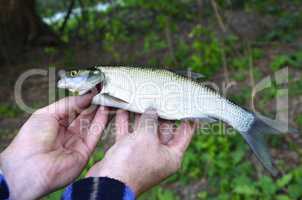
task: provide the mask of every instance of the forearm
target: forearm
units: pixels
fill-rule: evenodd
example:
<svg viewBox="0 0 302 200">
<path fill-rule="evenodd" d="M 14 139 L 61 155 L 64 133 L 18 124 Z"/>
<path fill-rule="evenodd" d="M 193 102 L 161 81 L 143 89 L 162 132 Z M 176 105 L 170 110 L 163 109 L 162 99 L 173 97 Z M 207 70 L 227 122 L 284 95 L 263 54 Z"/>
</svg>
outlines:
<svg viewBox="0 0 302 200">
<path fill-rule="evenodd" d="M 106 177 L 97 177 L 99 178 L 94 177 L 94 178 L 91 177 L 89 178 L 82 179 L 78 181 L 67 187 L 62 197 L 63 200 L 91 199 L 112 200 L 134 200 L 135 198 L 134 194 L 130 188 L 123 183 L 114 179 L 113 179 Z"/>
</svg>

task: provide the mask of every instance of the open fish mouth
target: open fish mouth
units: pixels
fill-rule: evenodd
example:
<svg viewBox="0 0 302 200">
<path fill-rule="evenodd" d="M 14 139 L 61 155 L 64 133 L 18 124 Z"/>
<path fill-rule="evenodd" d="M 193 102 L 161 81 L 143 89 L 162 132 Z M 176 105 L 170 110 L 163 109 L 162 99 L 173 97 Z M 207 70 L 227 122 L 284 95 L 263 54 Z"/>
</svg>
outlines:
<svg viewBox="0 0 302 200">
<path fill-rule="evenodd" d="M 103 88 L 103 84 L 100 82 L 101 83 L 97 83 L 93 88 L 89 89 L 86 93 L 91 92 L 96 92 L 97 94 L 101 92 Z"/>
<path fill-rule="evenodd" d="M 102 90 L 102 83 L 97 83 L 99 84 L 96 84 L 94 88 L 95 88 L 98 93 L 100 93 Z"/>
<path fill-rule="evenodd" d="M 99 83 L 97 84 L 93 87 L 89 89 L 83 90 L 78 91 L 78 94 L 81 95 L 88 94 L 86 93 L 92 92 L 96 92 L 97 94 L 101 92 L 103 87 L 102 88 L 102 83 Z"/>
</svg>

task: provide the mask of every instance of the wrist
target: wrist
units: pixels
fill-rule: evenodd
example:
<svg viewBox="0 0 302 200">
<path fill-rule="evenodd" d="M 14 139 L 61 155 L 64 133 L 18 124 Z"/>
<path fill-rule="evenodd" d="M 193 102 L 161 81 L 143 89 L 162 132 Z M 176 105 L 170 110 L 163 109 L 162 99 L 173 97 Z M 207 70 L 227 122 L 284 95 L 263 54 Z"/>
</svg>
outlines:
<svg viewBox="0 0 302 200">
<path fill-rule="evenodd" d="M 0 168 L 2 172 L 2 174 L 6 182 L 9 192 L 9 199 L 13 200 L 18 199 L 18 200 L 27 199 L 36 199 L 40 197 L 40 195 L 38 195 L 37 183 L 35 181 L 31 181 L 35 179 L 29 179 L 29 176 L 36 177 L 32 174 L 26 173 L 21 169 L 25 167 L 26 166 L 20 166 L 19 170 L 18 168 L 17 168 L 9 162 L 6 162 L 5 155 L 4 156 L 2 152 L 0 155 Z"/>
<path fill-rule="evenodd" d="M 70 196 L 81 196 L 83 199 L 87 197 L 87 198 L 91 197 L 91 194 L 94 193 L 94 199 L 110 200 L 115 199 L 131 200 L 135 200 L 135 195 L 131 189 L 121 181 L 107 177 L 89 177 L 87 178 L 78 180 L 67 187 L 61 199 L 64 200 L 70 199 Z"/>
<path fill-rule="evenodd" d="M 119 181 L 123 183 L 133 192 L 136 197 L 141 193 L 141 189 L 140 184 L 136 183 L 136 180 L 128 176 L 127 177 L 127 173 L 120 173 L 116 171 L 115 172 L 104 170 L 98 171 L 94 171 L 92 168 L 88 173 L 86 177 L 106 177 Z"/>
</svg>

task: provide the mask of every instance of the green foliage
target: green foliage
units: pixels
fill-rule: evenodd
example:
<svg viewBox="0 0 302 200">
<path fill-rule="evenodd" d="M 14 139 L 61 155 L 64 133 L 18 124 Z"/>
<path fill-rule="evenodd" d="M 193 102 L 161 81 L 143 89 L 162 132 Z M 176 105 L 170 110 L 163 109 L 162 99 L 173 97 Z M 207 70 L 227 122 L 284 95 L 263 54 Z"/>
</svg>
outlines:
<svg viewBox="0 0 302 200">
<path fill-rule="evenodd" d="M 276 184 L 279 189 L 281 189 L 285 187 L 285 186 L 289 184 L 293 177 L 293 176 L 292 174 L 288 174 L 286 175 L 285 175 L 279 179 L 277 180 Z"/>
<path fill-rule="evenodd" d="M 66 49 L 64 53 L 65 54 L 64 61 L 64 65 L 67 67 L 71 67 L 75 66 L 75 52 L 73 48 L 69 48 L 71 49 Z"/>
<path fill-rule="evenodd" d="M 243 184 L 239 182 L 241 184 L 237 184 L 234 188 L 234 193 L 238 195 L 241 195 L 246 197 L 253 196 L 255 197 L 258 192 L 254 186 L 252 185 L 254 184 Z"/>
<path fill-rule="evenodd" d="M 167 46 L 166 41 L 162 40 L 156 33 L 152 32 L 146 36 L 144 42 L 144 52 L 147 53 L 151 51 L 155 51 L 160 50 L 167 48 Z"/>
<path fill-rule="evenodd" d="M 290 56 L 286 55 L 279 55 L 281 56 L 277 56 L 272 62 L 271 66 L 272 70 L 276 71 L 287 65 L 288 65 L 292 64 L 292 60 L 291 60 Z"/>
<path fill-rule="evenodd" d="M 239 70 L 243 69 L 245 70 L 249 64 L 249 58 L 247 57 L 239 57 L 241 58 L 236 58 L 232 60 L 232 65 L 231 65 L 234 69 Z"/>
<path fill-rule="evenodd" d="M 283 42 L 292 42 L 297 38 L 298 34 L 296 31 L 293 31 L 297 28 L 295 27 L 301 26 L 302 16 L 301 12 L 292 13 L 286 12 L 285 12 L 281 14 L 281 17 L 279 17 L 278 21 L 274 28 L 272 32 L 269 33 L 266 37 L 266 39 L 270 41 L 275 40 L 279 40 Z"/>
<path fill-rule="evenodd" d="M 207 76 L 211 76 L 212 75 L 219 69 L 222 64 L 222 57 L 221 46 L 218 39 L 217 38 L 214 34 L 214 33 L 203 27 L 199 25 L 195 26 L 197 27 L 194 27 L 190 34 L 190 37 L 193 38 L 192 46 L 193 52 L 190 58 L 189 63 L 193 71 L 199 72 Z"/>
<path fill-rule="evenodd" d="M 19 107 L 11 105 L 4 104 L 0 104 L 0 117 L 7 118 L 14 118 L 21 114 L 22 112 L 19 108 Z"/>
<path fill-rule="evenodd" d="M 175 196 L 175 195 L 171 190 L 167 190 L 160 188 L 159 188 L 156 190 L 156 194 L 154 199 L 163 200 L 175 200 L 179 199 L 179 198 Z"/>
<path fill-rule="evenodd" d="M 271 64 L 271 69 L 275 71 L 276 71 L 284 67 L 290 66 L 296 68 L 302 68 L 302 52 L 301 50 L 291 54 L 282 54 L 274 58 L 274 59 Z"/>
<path fill-rule="evenodd" d="M 56 200 L 60 199 L 64 191 L 63 189 L 60 190 L 55 192 L 51 194 L 46 197 L 42 198 L 45 200 Z"/>
<path fill-rule="evenodd" d="M 280 4 L 276 3 L 276 0 L 264 0 L 266 1 L 258 0 L 248 0 L 245 5 L 244 5 L 247 10 L 256 10 L 263 13 L 279 14 L 280 13 L 282 8 L 281 8 Z"/>
<path fill-rule="evenodd" d="M 249 102 L 250 98 L 251 90 L 249 87 L 244 87 L 246 88 L 242 88 L 238 93 L 238 94 L 230 96 L 230 100 L 235 103 L 239 105 L 245 105 Z"/>
<path fill-rule="evenodd" d="M 296 80 L 298 81 L 291 82 L 289 85 L 289 96 L 294 97 L 294 96 L 298 96 L 302 94 L 302 89 L 301 91 L 302 85 L 302 80 Z"/>
<path fill-rule="evenodd" d="M 221 135 L 222 125 L 219 129 L 204 130 L 195 135 L 189 149 L 185 155 L 183 165 L 181 170 L 173 179 L 182 180 L 184 184 L 200 177 L 207 177 L 208 184 L 211 189 L 206 192 L 202 192 L 198 193 L 198 199 L 266 199 L 270 200 L 279 199 L 299 199 L 301 196 L 301 189 L 298 189 L 297 185 L 302 181 L 302 176 L 300 176 L 302 172 L 301 167 L 288 174 L 286 174 L 275 181 L 269 176 L 262 174 L 256 179 L 253 176 L 254 167 L 247 158 L 246 155 L 248 148 L 239 135 L 229 134 L 231 135 Z M 284 188 L 288 188 L 288 192 L 285 192 Z"/>
<path fill-rule="evenodd" d="M 301 127 L 302 127 L 302 115 L 301 114 L 297 117 L 297 121 L 296 119 L 298 125 Z"/>
<path fill-rule="evenodd" d="M 246 10 L 253 12 L 257 11 L 265 15 L 270 15 L 275 17 L 272 31 L 267 34 L 264 38 L 268 41 L 294 42 L 297 37 L 299 36 L 299 32 L 297 32 L 297 27 L 300 27 L 302 22 L 302 14 L 300 11 L 301 6 L 301 1 L 298 0 L 294 1 L 270 0 L 250 0 L 244 1 L 236 0 L 234 2 L 241 2 L 241 7 L 245 7 Z M 296 8 L 298 9 L 283 9 L 288 7 Z"/>
<path fill-rule="evenodd" d="M 140 197 L 139 200 L 154 200 L 152 199 L 161 200 L 178 200 L 181 198 L 178 198 L 176 194 L 171 190 L 160 187 L 156 187 L 152 189 L 152 190 L 145 194 Z"/>
<path fill-rule="evenodd" d="M 58 51 L 56 48 L 52 47 L 45 47 L 44 49 L 44 53 L 50 56 L 51 56 L 55 55 Z"/>
</svg>

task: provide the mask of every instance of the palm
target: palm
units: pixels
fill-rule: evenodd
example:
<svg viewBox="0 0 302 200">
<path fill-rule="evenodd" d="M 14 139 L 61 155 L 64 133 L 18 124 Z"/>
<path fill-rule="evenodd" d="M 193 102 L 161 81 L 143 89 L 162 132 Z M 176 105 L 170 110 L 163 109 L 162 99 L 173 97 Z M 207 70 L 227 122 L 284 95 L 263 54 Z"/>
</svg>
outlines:
<svg viewBox="0 0 302 200">
<path fill-rule="evenodd" d="M 47 169 L 46 186 L 50 183 L 61 186 L 65 185 L 70 182 L 78 176 L 81 172 L 87 163 L 89 158 L 93 151 L 98 140 L 98 136 L 102 129 L 95 130 L 92 132 L 91 128 L 91 124 L 99 123 L 103 125 L 106 123 L 106 118 L 103 111 L 98 111 L 98 112 L 85 110 L 78 116 L 68 125 L 68 123 L 66 124 L 67 119 L 64 118 L 60 120 L 49 120 L 53 122 L 48 127 L 58 127 L 56 131 L 57 133 L 56 138 L 47 146 L 45 146 L 46 153 L 44 158 L 46 162 L 44 163 L 49 163 L 48 167 L 44 168 L 44 170 Z M 60 176 L 63 172 L 64 176 Z"/>
<path fill-rule="evenodd" d="M 21 182 L 28 174 L 32 175 L 32 183 L 27 183 L 23 187 L 27 186 L 27 184 L 32 184 L 32 187 L 37 186 L 35 189 L 37 193 L 44 194 L 58 188 L 66 185 L 78 177 L 85 166 L 96 145 L 105 126 L 107 121 L 107 112 L 104 108 L 91 111 L 91 109 L 85 108 L 90 104 L 91 96 L 77 97 L 67 98 L 49 106 L 41 109 L 31 116 L 31 117 L 24 125 L 17 136 L 8 148 L 2 154 L 2 161 L 7 164 L 2 166 L 4 172 L 7 171 L 7 177 L 15 182 Z M 21 191 L 25 188 L 20 188 Z"/>
</svg>

